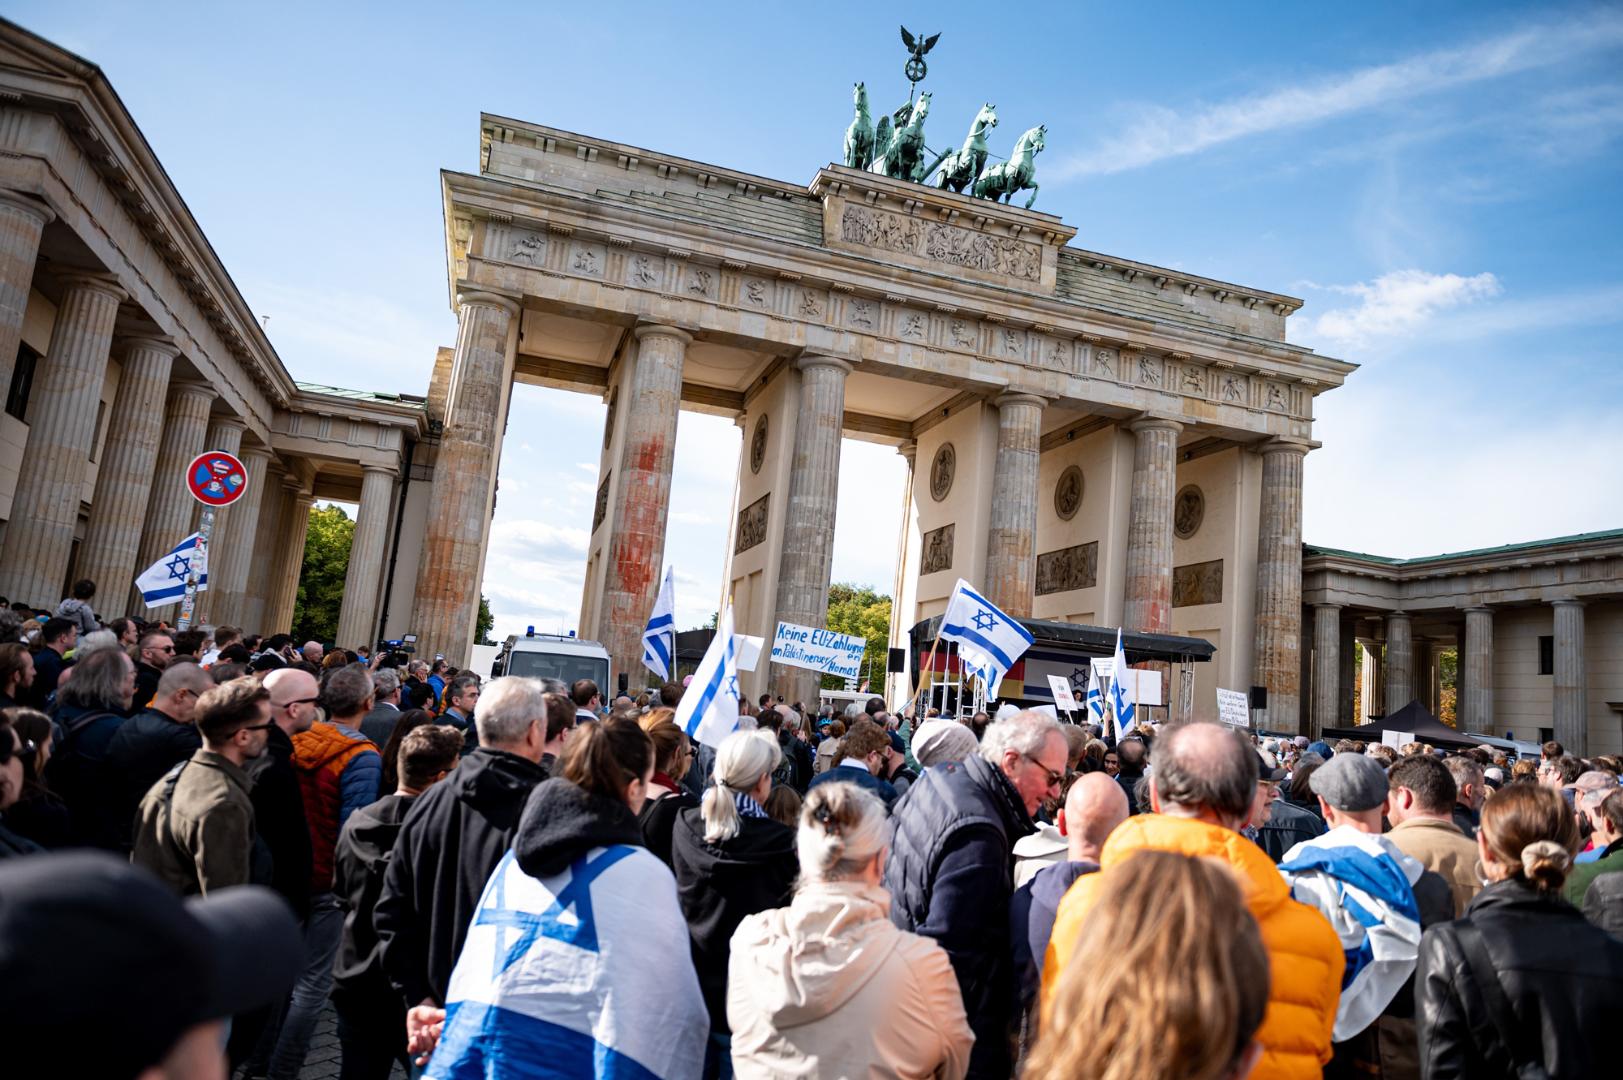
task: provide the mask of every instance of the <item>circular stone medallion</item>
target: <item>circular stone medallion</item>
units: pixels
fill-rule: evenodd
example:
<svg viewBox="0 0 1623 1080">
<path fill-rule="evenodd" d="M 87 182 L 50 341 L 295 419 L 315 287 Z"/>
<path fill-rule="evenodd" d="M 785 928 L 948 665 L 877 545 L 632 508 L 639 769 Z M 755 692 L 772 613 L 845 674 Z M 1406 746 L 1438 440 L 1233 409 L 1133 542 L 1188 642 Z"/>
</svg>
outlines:
<svg viewBox="0 0 1623 1080">
<path fill-rule="evenodd" d="M 1062 520 L 1069 521 L 1076 515 L 1082 501 L 1084 490 L 1084 478 L 1079 466 L 1071 465 L 1062 472 L 1056 486 L 1054 498 L 1055 511 Z"/>
<path fill-rule="evenodd" d="M 1174 527 L 1176 536 L 1181 539 L 1189 539 L 1197 533 L 1202 523 L 1204 514 L 1204 497 L 1202 492 L 1197 486 L 1187 485 L 1178 492 L 1175 499 L 1174 518 Z"/>
<path fill-rule="evenodd" d="M 752 434 L 750 450 L 750 467 L 753 474 L 758 474 L 763 464 L 767 446 L 768 428 L 768 415 L 763 413 L 757 420 Z"/>
<path fill-rule="evenodd" d="M 945 443 L 938 449 L 932 464 L 930 476 L 930 490 L 933 499 L 938 502 L 943 501 L 950 493 L 954 479 L 956 460 L 955 447 L 950 443 Z"/>
</svg>

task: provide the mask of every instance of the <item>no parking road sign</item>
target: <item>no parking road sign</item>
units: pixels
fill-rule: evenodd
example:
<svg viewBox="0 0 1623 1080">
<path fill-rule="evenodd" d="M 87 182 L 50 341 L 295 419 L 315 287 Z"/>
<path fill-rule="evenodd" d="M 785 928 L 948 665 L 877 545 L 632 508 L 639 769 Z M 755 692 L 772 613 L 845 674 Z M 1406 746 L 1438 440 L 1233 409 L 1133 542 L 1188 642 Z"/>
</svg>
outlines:
<svg viewBox="0 0 1623 1080">
<path fill-rule="evenodd" d="M 225 507 L 240 498 L 246 489 L 248 479 L 245 468 L 237 457 L 224 451 L 208 451 L 194 458 L 187 470 L 186 483 L 189 491 L 198 501 L 211 508 Z"/>
</svg>

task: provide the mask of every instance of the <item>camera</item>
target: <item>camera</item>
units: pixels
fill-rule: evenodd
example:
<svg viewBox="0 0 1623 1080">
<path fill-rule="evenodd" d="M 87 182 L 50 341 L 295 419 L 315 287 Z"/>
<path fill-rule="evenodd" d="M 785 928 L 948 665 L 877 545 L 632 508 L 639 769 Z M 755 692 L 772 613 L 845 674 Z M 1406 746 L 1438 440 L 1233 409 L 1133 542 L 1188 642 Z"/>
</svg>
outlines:
<svg viewBox="0 0 1623 1080">
<path fill-rule="evenodd" d="M 376 652 L 383 657 L 383 665 L 393 667 L 405 667 L 415 650 L 415 635 L 408 635 L 400 639 L 386 639 L 379 641 Z"/>
</svg>

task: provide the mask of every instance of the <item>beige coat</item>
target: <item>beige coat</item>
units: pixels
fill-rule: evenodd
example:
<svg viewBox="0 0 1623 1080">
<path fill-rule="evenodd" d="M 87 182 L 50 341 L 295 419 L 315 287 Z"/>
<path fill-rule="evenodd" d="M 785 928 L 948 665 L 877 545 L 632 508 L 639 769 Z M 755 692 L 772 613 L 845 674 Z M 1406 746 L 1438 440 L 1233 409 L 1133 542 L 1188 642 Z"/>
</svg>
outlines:
<svg viewBox="0 0 1623 1080">
<path fill-rule="evenodd" d="M 1479 874 L 1479 853 L 1476 843 L 1466 838 L 1458 827 L 1451 822 L 1437 819 L 1409 819 L 1395 826 L 1386 834 L 1400 850 L 1416 859 L 1428 870 L 1436 872 L 1449 884 L 1454 900 L 1456 918 L 1463 915 L 1465 908 L 1483 887 Z"/>
<path fill-rule="evenodd" d="M 974 1037 L 967 1021 L 956 978 L 945 951 L 932 940 L 896 928 L 889 920 L 890 896 L 882 887 L 854 882 L 806 885 L 789 906 L 746 917 L 732 938 L 727 1005 L 734 1069 L 739 1078 L 964 1077 Z"/>
</svg>

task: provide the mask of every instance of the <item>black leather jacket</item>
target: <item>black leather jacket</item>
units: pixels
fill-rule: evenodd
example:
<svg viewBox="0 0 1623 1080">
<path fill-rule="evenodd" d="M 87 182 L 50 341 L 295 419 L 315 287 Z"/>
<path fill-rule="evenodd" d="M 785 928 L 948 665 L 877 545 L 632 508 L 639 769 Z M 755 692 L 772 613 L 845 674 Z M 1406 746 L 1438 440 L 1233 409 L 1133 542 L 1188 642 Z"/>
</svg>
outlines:
<svg viewBox="0 0 1623 1080">
<path fill-rule="evenodd" d="M 1544 894 L 1521 881 L 1509 880 L 1487 887 L 1472 901 L 1462 919 L 1428 929 L 1421 943 L 1416 982 L 1421 1069 L 1424 1080 L 1518 1076 L 1510 1042 L 1521 1042 L 1521 1063 L 1538 1060 L 1551 1078 L 1609 1076 L 1616 1067 L 1615 1048 L 1604 1034 L 1623 1027 L 1623 943 L 1588 922 L 1577 909 L 1558 896 Z M 1509 1033 L 1496 1023 L 1490 1002 L 1462 946 L 1461 927 L 1475 924 L 1511 1015 Z"/>
</svg>

